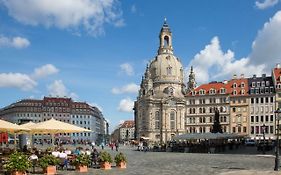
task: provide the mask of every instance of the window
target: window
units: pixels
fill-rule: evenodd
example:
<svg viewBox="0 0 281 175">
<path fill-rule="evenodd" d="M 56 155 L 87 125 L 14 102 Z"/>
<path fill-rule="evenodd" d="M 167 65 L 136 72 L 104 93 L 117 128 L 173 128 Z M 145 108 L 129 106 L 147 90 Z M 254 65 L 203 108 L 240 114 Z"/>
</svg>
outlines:
<svg viewBox="0 0 281 175">
<path fill-rule="evenodd" d="M 237 84 L 235 82 L 233 85 L 233 88 L 236 88 L 237 86 Z"/>
<path fill-rule="evenodd" d="M 226 92 L 227 91 L 223 88 L 221 88 L 220 91 L 221 94 L 225 94 Z"/>
<path fill-rule="evenodd" d="M 232 129 L 234 134 L 236 131 L 236 127 L 232 127 L 234 128 Z"/>
<path fill-rule="evenodd" d="M 254 121 L 254 116 L 251 116 L 251 123 L 255 122 Z"/>
<path fill-rule="evenodd" d="M 259 98 L 256 98 L 256 103 L 259 103 Z"/>
<path fill-rule="evenodd" d="M 233 110 L 231 111 L 236 112 L 236 108 L 235 107 L 231 109 Z"/>
<path fill-rule="evenodd" d="M 273 122 L 273 115 L 270 115 L 270 122 Z"/>
<path fill-rule="evenodd" d="M 274 99 L 273 97 L 270 97 L 270 102 L 273 103 Z"/>
<path fill-rule="evenodd" d="M 259 116 L 256 116 L 256 121 L 254 122 L 258 123 L 259 121 Z"/>
<path fill-rule="evenodd" d="M 256 126 L 255 130 L 257 135 L 258 133 L 259 135 L 259 126 Z"/>
<path fill-rule="evenodd" d="M 260 87 L 260 82 L 257 82 L 257 87 Z"/>
<path fill-rule="evenodd" d="M 233 92 L 233 95 L 237 95 L 237 91 L 235 89 Z"/>
<path fill-rule="evenodd" d="M 254 126 L 251 126 L 251 134 L 254 134 Z"/>
<path fill-rule="evenodd" d="M 156 111 L 155 114 L 155 129 L 160 129 L 160 115 L 159 111 Z"/>
<path fill-rule="evenodd" d="M 268 122 L 269 118 L 269 116 L 267 114 L 265 117 L 265 122 Z"/>
<path fill-rule="evenodd" d="M 254 102 L 254 98 L 251 98 L 251 104 L 255 103 Z"/>
<path fill-rule="evenodd" d="M 255 87 L 255 82 L 252 82 L 252 87 Z"/>
<path fill-rule="evenodd" d="M 170 114 L 170 128 L 171 130 L 175 129 L 175 113 L 173 110 Z"/>
<path fill-rule="evenodd" d="M 170 66 L 168 67 L 167 68 L 167 75 L 172 75 L 172 67 Z"/>
</svg>

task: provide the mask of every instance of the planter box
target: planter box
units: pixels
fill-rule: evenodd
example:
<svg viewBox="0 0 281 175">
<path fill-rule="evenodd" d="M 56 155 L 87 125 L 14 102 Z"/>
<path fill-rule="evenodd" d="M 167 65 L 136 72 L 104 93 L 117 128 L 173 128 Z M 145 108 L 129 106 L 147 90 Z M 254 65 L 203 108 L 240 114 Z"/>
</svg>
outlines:
<svg viewBox="0 0 281 175">
<path fill-rule="evenodd" d="M 111 163 L 107 162 L 101 162 L 100 165 L 101 165 L 101 169 L 108 170 L 106 169 L 111 169 Z"/>
<path fill-rule="evenodd" d="M 76 166 L 76 170 L 80 172 L 88 172 L 88 167 L 86 166 Z"/>
<path fill-rule="evenodd" d="M 126 167 L 126 162 L 121 162 L 117 164 L 116 163 L 117 168 L 125 169 Z"/>
<path fill-rule="evenodd" d="M 55 175 L 56 173 L 56 166 L 48 166 L 45 170 L 44 168 L 44 173 L 48 175 Z"/>
<path fill-rule="evenodd" d="M 14 171 L 10 174 L 15 175 L 26 175 L 26 172 L 18 171 Z"/>
</svg>

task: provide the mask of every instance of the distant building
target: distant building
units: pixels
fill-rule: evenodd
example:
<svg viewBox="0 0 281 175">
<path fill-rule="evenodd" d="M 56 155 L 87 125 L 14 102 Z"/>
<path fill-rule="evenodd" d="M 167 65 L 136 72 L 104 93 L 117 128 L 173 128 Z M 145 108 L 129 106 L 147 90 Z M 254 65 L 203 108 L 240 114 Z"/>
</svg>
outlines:
<svg viewBox="0 0 281 175">
<path fill-rule="evenodd" d="M 135 122 L 133 120 L 129 120 L 127 121 L 126 121 L 118 126 L 113 132 L 111 136 L 111 140 L 113 141 L 117 141 L 118 140 L 120 142 L 128 141 L 134 139 L 135 133 Z"/>
<path fill-rule="evenodd" d="M 52 118 L 65 122 L 73 124 L 91 130 L 92 132 L 64 134 L 56 135 L 56 136 L 63 140 L 73 140 L 96 141 L 100 137 L 104 137 L 106 133 L 107 128 L 105 128 L 107 122 L 104 118 L 101 112 L 97 107 L 91 106 L 85 102 L 75 102 L 70 98 L 48 97 L 44 97 L 43 100 L 29 99 L 24 99 L 12 104 L 5 107 L 0 110 L 0 115 L 3 119 L 11 122 L 20 124 L 25 123 L 29 121 L 36 123 L 48 120 Z M 41 139 L 38 135 L 37 139 Z M 42 137 L 42 139 L 46 137 Z"/>
</svg>

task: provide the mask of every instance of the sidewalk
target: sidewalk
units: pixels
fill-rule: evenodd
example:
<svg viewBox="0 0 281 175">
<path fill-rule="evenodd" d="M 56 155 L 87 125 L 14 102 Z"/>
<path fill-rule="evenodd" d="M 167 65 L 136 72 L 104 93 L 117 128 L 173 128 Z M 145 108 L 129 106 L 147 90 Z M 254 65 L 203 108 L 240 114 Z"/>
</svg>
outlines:
<svg viewBox="0 0 281 175">
<path fill-rule="evenodd" d="M 249 170 L 240 170 L 238 171 L 233 171 L 220 173 L 219 175 L 279 175 L 281 174 L 280 170 L 279 172 L 277 171 L 265 171 Z"/>
</svg>

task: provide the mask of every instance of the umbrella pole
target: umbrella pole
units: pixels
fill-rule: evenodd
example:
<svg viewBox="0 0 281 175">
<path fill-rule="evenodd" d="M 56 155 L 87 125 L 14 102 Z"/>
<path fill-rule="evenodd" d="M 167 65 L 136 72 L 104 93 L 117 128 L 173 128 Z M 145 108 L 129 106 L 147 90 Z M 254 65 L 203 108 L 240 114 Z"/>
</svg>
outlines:
<svg viewBox="0 0 281 175">
<path fill-rule="evenodd" d="M 51 134 L 52 138 L 52 147 L 54 147 L 55 143 L 54 137 L 54 133 Z"/>
</svg>

